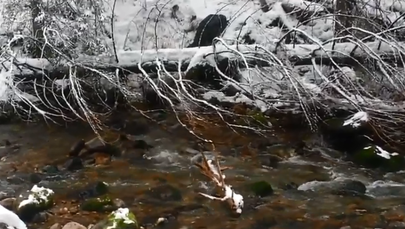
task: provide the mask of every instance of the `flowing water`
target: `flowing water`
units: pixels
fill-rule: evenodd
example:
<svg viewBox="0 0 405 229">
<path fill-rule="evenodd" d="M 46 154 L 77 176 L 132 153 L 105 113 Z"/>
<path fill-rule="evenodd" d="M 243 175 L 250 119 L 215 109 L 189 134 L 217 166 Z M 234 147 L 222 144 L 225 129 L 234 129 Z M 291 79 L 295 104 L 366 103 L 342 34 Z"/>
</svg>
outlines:
<svg viewBox="0 0 405 229">
<path fill-rule="evenodd" d="M 32 225 L 32 228 L 49 228 L 54 222 L 66 223 L 72 220 L 86 225 L 97 222 L 106 215 L 101 213 L 70 210 L 79 206 L 80 201 L 74 198 L 76 192 L 89 184 L 98 181 L 110 183 L 110 196 L 122 199 L 134 213 L 141 224 L 154 223 L 159 217 L 166 217 L 168 222 L 160 228 L 260 229 L 275 228 L 281 229 L 352 228 L 405 228 L 404 218 L 405 214 L 405 177 L 403 173 L 386 173 L 365 169 L 341 159 L 343 154 L 325 147 L 320 138 L 304 131 L 284 132 L 273 133 L 262 139 L 254 135 L 242 136 L 224 128 L 209 127 L 203 131 L 210 134 L 209 138 L 225 144 L 216 144 L 216 150 L 221 152 L 221 165 L 233 167 L 225 171 L 227 183 L 231 184 L 237 192 L 245 197 L 245 205 L 242 215 L 238 217 L 231 214 L 229 206 L 224 203 L 207 199 L 199 195 L 198 192 L 213 193 L 213 184 L 208 181 L 193 164 L 198 156 L 198 141 L 173 121 L 169 119 L 165 121 L 170 131 L 161 129 L 158 125 L 150 124 L 148 130 L 143 134 L 132 137 L 144 140 L 154 147 L 148 150 L 130 149 L 120 142 L 116 142 L 124 152 L 122 156 L 94 165 L 87 165 L 82 169 L 72 172 L 62 172 L 52 176 L 43 176 L 42 185 L 52 188 L 56 194 L 56 205 L 50 210 L 53 214 L 46 223 Z M 80 139 L 88 140 L 96 136 L 85 124 L 69 124 L 63 127 L 48 126 L 44 124 L 9 124 L 0 126 L 0 141 L 5 141 L 7 146 L 0 147 L 0 153 L 3 158 L 1 164 L 2 190 L 17 194 L 32 187 L 29 181 L 19 183 L 7 181 L 6 178 L 17 175 L 23 177 L 33 173 L 40 173 L 43 167 L 50 164 L 61 165 L 68 159 L 68 152 L 71 146 Z M 358 180 L 367 186 L 366 195 L 348 195 L 334 192 L 339 183 L 347 179 Z M 251 189 L 251 184 L 257 181 L 266 181 L 272 185 L 274 192 L 271 196 L 261 197 L 255 196 Z M 298 155 L 294 150 L 294 146 L 298 140 L 304 140 L 308 148 L 307 153 Z M 109 134 L 112 142 L 119 135 Z M 208 146 L 206 146 L 208 156 L 212 155 Z M 173 195 L 173 187 L 180 195 Z M 270 155 L 276 154 L 279 161 Z"/>
</svg>

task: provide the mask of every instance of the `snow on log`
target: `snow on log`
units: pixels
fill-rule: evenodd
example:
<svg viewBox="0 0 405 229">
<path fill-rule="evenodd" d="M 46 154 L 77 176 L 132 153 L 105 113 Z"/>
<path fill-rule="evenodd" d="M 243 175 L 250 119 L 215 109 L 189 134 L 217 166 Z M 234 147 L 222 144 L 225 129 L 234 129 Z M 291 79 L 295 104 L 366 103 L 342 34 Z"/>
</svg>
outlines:
<svg viewBox="0 0 405 229">
<path fill-rule="evenodd" d="M 246 63 L 257 65 L 257 57 L 270 56 L 269 53 L 274 53 L 277 58 L 281 60 L 289 60 L 292 65 L 307 65 L 312 63 L 313 58 L 316 63 L 325 65 L 333 61 L 338 64 L 346 64 L 357 65 L 353 58 L 359 60 L 369 58 L 376 60 L 393 60 L 402 59 L 397 57 L 401 56 L 404 51 L 405 43 L 390 43 L 375 41 L 376 42 L 361 43 L 357 44 L 351 43 L 329 43 L 324 45 L 320 44 L 309 44 L 287 45 L 279 46 L 275 43 L 266 47 L 258 45 L 234 45 L 230 46 L 222 45 L 210 46 L 197 48 L 171 49 L 118 52 L 119 64 L 114 63 L 114 58 L 106 57 L 81 57 L 70 63 L 63 63 L 57 67 L 53 66 L 46 60 L 30 59 L 14 59 L 13 62 L 16 67 L 13 72 L 17 78 L 22 78 L 41 77 L 44 73 L 51 79 L 61 78 L 69 72 L 69 65 L 76 65 L 78 74 L 87 72 L 89 68 L 113 72 L 118 68 L 131 72 L 140 73 L 139 63 L 145 72 L 156 72 L 157 61 L 161 64 L 165 66 L 167 71 L 178 71 L 178 63 L 182 64 L 181 71 L 186 71 L 191 60 L 193 65 L 210 62 L 215 55 L 219 58 L 236 58 L 240 60 L 240 67 L 244 68 Z M 266 66 L 266 61 L 262 61 L 261 66 Z M 6 66 L 3 61 L 3 67 L 8 67 Z"/>
</svg>

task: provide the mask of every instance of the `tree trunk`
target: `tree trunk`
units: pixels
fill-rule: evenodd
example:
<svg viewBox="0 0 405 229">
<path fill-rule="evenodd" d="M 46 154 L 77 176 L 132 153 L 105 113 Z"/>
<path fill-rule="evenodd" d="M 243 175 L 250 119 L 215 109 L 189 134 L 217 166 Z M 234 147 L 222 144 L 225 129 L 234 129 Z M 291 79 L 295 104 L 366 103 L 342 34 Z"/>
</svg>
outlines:
<svg viewBox="0 0 405 229">
<path fill-rule="evenodd" d="M 350 32 L 345 28 L 349 28 L 352 27 L 354 18 L 350 16 L 353 15 L 356 2 L 354 1 L 356 0 L 336 0 L 335 11 L 336 14 L 335 19 L 334 26 L 335 24 L 335 37 L 342 37 L 350 34 Z"/>
</svg>

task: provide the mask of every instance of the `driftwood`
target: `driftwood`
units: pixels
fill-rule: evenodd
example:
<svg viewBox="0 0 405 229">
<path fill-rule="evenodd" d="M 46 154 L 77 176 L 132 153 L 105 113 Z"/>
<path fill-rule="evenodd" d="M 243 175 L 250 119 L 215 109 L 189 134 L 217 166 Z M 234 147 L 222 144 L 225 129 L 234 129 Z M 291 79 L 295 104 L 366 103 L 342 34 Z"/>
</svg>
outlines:
<svg viewBox="0 0 405 229">
<path fill-rule="evenodd" d="M 102 71 L 114 72 L 118 69 L 129 72 L 140 73 L 144 71 L 148 73 L 156 72 L 158 64 L 163 65 L 167 71 L 177 72 L 180 64 L 180 71 L 186 71 L 189 67 L 190 63 L 194 66 L 206 61 L 215 55 L 217 59 L 230 58 L 238 59 L 241 68 L 246 67 L 245 62 L 252 66 L 257 65 L 264 68 L 273 62 L 257 61 L 258 57 L 269 56 L 269 52 L 273 53 L 282 61 L 288 60 L 292 66 L 312 64 L 312 58 L 317 64 L 327 65 L 333 62 L 340 64 L 350 65 L 354 66 L 363 60 L 370 57 L 370 53 L 374 53 L 375 58 L 380 57 L 385 60 L 390 61 L 398 61 L 403 52 L 401 47 L 405 47 L 405 43 L 397 43 L 393 48 L 391 44 L 376 41 L 374 42 L 363 43 L 361 47 L 351 43 L 330 43 L 326 44 L 321 48 L 317 45 L 311 45 L 307 44 L 278 46 L 277 44 L 273 44 L 266 46 L 251 45 L 217 46 L 215 52 L 212 46 L 198 48 L 174 49 L 135 51 L 131 51 L 118 53 L 119 64 L 114 64 L 114 58 L 106 57 L 85 57 L 75 60 L 75 63 L 63 63 L 57 67 L 52 66 L 47 60 L 41 59 L 20 59 L 18 58 L 13 60 L 14 68 L 13 72 L 16 78 L 21 79 L 36 79 L 41 78 L 45 75 L 50 79 L 59 79 L 69 74 L 69 66 L 74 65 L 78 76 L 83 75 L 95 69 Z M 396 64 L 404 65 L 401 62 Z M 3 67 L 10 67 L 4 64 Z"/>
</svg>

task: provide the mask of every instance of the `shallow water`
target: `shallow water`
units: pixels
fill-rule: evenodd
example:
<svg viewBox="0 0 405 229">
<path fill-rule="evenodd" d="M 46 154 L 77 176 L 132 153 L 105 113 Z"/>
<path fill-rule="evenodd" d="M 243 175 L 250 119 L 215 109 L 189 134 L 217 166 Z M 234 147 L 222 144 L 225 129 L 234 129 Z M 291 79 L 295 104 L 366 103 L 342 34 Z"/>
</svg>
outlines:
<svg viewBox="0 0 405 229">
<path fill-rule="evenodd" d="M 271 146 L 266 149 L 258 149 L 253 146 L 259 137 L 251 135 L 245 137 L 223 129 L 211 129 L 212 136 L 224 145 L 217 144 L 216 150 L 222 152 L 221 165 L 233 167 L 226 171 L 226 181 L 245 197 L 245 206 L 241 217 L 232 216 L 227 204 L 202 198 L 197 192 L 211 193 L 214 187 L 198 170 L 193 164 L 198 151 L 194 151 L 198 142 L 171 120 L 166 120 L 166 126 L 170 126 L 170 133 L 155 125 L 150 124 L 150 131 L 145 135 L 133 136 L 155 146 L 142 157 L 133 157 L 139 150 L 129 150 L 119 141 L 115 143 L 126 149 L 124 154 L 103 165 L 89 165 L 77 172 L 66 172 L 53 177 L 48 177 L 40 183 L 53 189 L 57 195 L 55 207 L 51 210 L 54 214 L 44 225 L 32 225 L 32 228 L 48 228 L 55 222 L 66 223 L 72 220 L 86 225 L 97 222 L 105 216 L 100 213 L 79 212 L 72 214 L 64 210 L 76 207 L 81 203 L 73 197 L 76 191 L 88 184 L 97 181 L 104 181 L 110 184 L 110 196 L 122 199 L 133 211 L 141 224 L 153 223 L 160 217 L 168 217 L 168 223 L 162 228 L 206 228 L 221 229 L 230 228 L 253 229 L 277 228 L 281 229 L 310 228 L 340 228 L 346 226 L 353 228 L 400 228 L 405 216 L 405 177 L 403 172 L 386 174 L 376 171 L 363 169 L 341 159 L 341 154 L 324 147 L 320 139 L 307 133 L 300 136 L 294 131 L 289 139 L 289 132 L 268 137 L 282 145 L 281 149 Z M 13 174 L 38 172 L 44 166 L 50 164 L 62 165 L 67 159 L 70 147 L 81 138 L 88 140 L 94 137 L 94 133 L 83 124 L 70 124 L 66 127 L 47 126 L 43 124 L 11 124 L 0 126 L 0 141 L 8 139 L 15 148 L 5 147 L 0 148 L 6 155 L 2 160 L 0 176 L 4 179 L 0 182 L 1 190 L 17 193 L 32 187 L 29 183 L 11 185 L 5 179 Z M 344 179 L 353 179 L 361 181 L 367 186 L 366 196 L 335 195 L 330 192 L 334 185 Z M 181 201 L 150 195 L 152 189 L 170 184 L 181 191 Z M 267 181 L 273 186 L 274 194 L 263 198 L 255 197 L 249 186 L 253 181 Z M 311 153 L 306 156 L 297 156 L 291 148 L 295 140 L 295 139 L 306 138 Z M 275 166 L 266 166 L 267 155 L 276 153 L 284 159 Z M 114 140 L 119 136 L 109 133 L 106 138 Z M 211 132 L 207 129 L 200 132 Z"/>
</svg>

